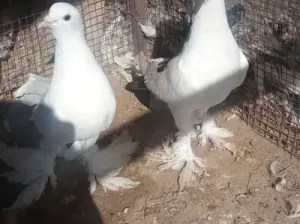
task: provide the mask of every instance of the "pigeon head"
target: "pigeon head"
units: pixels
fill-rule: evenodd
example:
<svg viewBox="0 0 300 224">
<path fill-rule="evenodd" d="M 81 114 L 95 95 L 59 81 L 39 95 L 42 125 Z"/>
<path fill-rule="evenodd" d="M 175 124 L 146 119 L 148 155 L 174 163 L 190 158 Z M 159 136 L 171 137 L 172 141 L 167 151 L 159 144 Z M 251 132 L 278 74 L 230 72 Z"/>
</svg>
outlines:
<svg viewBox="0 0 300 224">
<path fill-rule="evenodd" d="M 53 33 L 56 38 L 61 35 L 68 34 L 82 33 L 83 35 L 83 26 L 81 16 L 79 11 L 73 6 L 71 4 L 65 3 L 59 2 L 61 3 L 56 3 L 52 5 L 47 16 L 44 19 L 38 26 L 38 28 L 51 28 L 53 32 Z"/>
</svg>

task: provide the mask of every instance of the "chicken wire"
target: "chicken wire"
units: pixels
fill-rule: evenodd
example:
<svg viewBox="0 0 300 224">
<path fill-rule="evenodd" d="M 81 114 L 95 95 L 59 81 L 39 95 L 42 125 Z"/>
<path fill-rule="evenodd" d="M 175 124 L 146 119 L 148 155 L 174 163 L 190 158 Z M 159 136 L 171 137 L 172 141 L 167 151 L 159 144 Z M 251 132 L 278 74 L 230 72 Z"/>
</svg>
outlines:
<svg viewBox="0 0 300 224">
<path fill-rule="evenodd" d="M 242 119 L 264 137 L 298 157 L 299 157 L 300 141 L 299 125 L 300 117 L 300 68 L 299 25 L 300 7 L 296 0 L 225 0 L 229 22 L 235 37 L 250 61 L 250 67 L 248 76 L 243 86 L 234 92 L 228 100 L 228 104 L 239 104 L 231 109 L 239 114 Z M 181 49 L 188 33 L 194 6 L 193 0 L 147 0 L 139 2 L 139 7 L 143 7 L 145 14 L 137 16 L 128 5 L 137 3 L 138 0 L 85 0 L 75 3 L 83 15 L 87 41 L 98 61 L 106 73 L 111 73 L 115 68 L 114 58 L 127 52 L 137 52 L 136 37 L 142 34 L 132 27 L 139 22 L 151 22 L 157 28 L 157 37 L 152 40 L 147 40 L 147 47 L 143 49 L 148 57 L 170 57 L 177 54 Z M 43 18 L 46 12 L 41 12 L 21 17 L 16 20 L 8 20 L 3 13 L 0 37 L 0 52 L 1 88 L 0 96 L 2 100 L 12 99 L 12 94 L 14 90 L 26 81 L 28 72 L 44 75 L 50 75 L 53 67 L 54 41 L 49 30 L 37 30 L 36 26 Z"/>
<path fill-rule="evenodd" d="M 0 35 L 0 58 L 1 80 L 1 89 L 0 96 L 1 100 L 12 99 L 12 93 L 27 80 L 27 74 L 32 73 L 46 76 L 52 74 L 54 58 L 54 40 L 49 29 L 37 29 L 37 24 L 41 22 L 51 5 L 51 2 L 45 11 L 25 16 L 12 21 L 8 21 L 0 26 L 2 31 Z M 132 50 L 132 33 L 130 27 L 130 20 L 126 16 L 127 6 L 126 2 L 98 0 L 85 0 L 75 2 L 76 7 L 79 9 L 83 16 L 85 31 L 87 42 L 93 53 L 105 72 L 111 72 L 115 66 L 114 61 L 114 57 Z M 10 7 L 10 4 L 5 7 Z"/>
<path fill-rule="evenodd" d="M 245 16 L 233 29 L 236 38 L 245 52 L 249 57 L 252 67 L 251 75 L 245 83 L 245 87 L 249 87 L 246 92 L 252 100 L 247 100 L 239 110 L 242 118 L 260 134 L 288 151 L 299 158 L 300 140 L 300 100 L 299 96 L 300 92 L 299 53 L 299 28 L 300 10 L 299 5 L 296 0 L 283 1 L 275 0 L 253 1 L 248 0 L 246 1 L 235 0 L 230 3 L 242 5 L 245 11 Z"/>
</svg>

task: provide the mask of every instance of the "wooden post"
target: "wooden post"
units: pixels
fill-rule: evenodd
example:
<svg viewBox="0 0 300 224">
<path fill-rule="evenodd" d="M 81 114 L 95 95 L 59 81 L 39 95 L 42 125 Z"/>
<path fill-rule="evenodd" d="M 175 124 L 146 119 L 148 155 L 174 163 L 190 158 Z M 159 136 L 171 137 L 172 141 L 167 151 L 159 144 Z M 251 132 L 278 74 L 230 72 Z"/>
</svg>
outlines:
<svg viewBox="0 0 300 224">
<path fill-rule="evenodd" d="M 135 55 L 141 52 L 142 51 L 144 52 L 147 48 L 147 42 L 144 37 L 143 37 L 139 27 L 138 23 L 144 24 L 147 20 L 146 12 L 145 7 L 145 0 L 128 0 L 129 2 L 129 8 L 130 12 L 132 15 L 132 30 L 134 45 L 134 51 Z"/>
</svg>

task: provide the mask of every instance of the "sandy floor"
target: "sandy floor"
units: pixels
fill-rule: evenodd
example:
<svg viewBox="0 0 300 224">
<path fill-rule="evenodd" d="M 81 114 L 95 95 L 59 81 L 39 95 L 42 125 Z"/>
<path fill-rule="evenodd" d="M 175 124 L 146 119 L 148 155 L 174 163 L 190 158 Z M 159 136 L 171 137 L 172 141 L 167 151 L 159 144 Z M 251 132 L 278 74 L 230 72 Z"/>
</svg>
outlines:
<svg viewBox="0 0 300 224">
<path fill-rule="evenodd" d="M 142 152 L 146 147 L 156 151 L 166 134 L 173 134 L 175 129 L 171 115 L 168 111 L 149 113 L 146 108 L 137 101 L 134 95 L 120 88 L 125 83 L 118 77 L 113 77 L 110 81 L 114 87 L 119 104 L 118 111 L 113 130 L 124 128 L 122 124 L 127 123 L 131 133 L 140 143 L 141 147 L 132 161 L 121 174 L 142 182 L 137 188 L 118 192 L 104 192 L 100 185 L 91 197 L 87 191 L 88 187 L 85 174 L 80 166 L 58 162 L 58 175 L 59 183 L 58 188 L 55 192 L 49 187 L 39 201 L 20 216 L 20 223 L 102 223 L 109 224 L 120 223 L 137 224 L 144 223 L 148 224 L 153 223 L 165 224 L 174 223 L 183 224 L 187 223 L 204 224 L 208 223 L 217 224 L 276 223 L 280 224 L 287 223 L 295 224 L 300 218 L 289 218 L 300 199 L 299 193 L 299 164 L 295 161 L 285 152 L 260 137 L 237 118 L 228 113 L 224 113 L 219 120 L 219 124 L 223 124 L 236 135 L 231 140 L 236 146 L 237 152 L 233 153 L 228 151 L 213 151 L 199 147 L 195 148 L 196 152 L 207 161 L 210 166 L 204 173 L 201 179 L 187 190 L 178 192 L 177 176 L 176 172 L 159 172 L 154 162 L 147 162 Z M 276 175 L 272 177 L 269 171 L 272 162 Z M 278 161 L 276 165 L 273 161 Z"/>
</svg>

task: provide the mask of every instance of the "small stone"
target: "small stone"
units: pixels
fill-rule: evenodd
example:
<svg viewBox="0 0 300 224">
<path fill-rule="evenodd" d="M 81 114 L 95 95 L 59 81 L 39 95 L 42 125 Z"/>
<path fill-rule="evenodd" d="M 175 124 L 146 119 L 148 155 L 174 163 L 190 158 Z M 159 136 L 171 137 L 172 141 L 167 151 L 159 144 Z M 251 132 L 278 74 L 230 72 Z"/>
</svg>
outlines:
<svg viewBox="0 0 300 224">
<path fill-rule="evenodd" d="M 282 185 L 286 185 L 287 181 L 285 178 L 282 178 L 281 182 L 279 183 Z"/>
<path fill-rule="evenodd" d="M 204 171 L 203 173 L 206 177 L 210 177 L 211 175 L 207 172 Z"/>
<path fill-rule="evenodd" d="M 125 214 L 127 214 L 129 210 L 129 207 L 125 207 L 122 212 Z"/>
<path fill-rule="evenodd" d="M 280 184 L 276 184 L 275 186 L 275 190 L 279 192 L 283 192 L 284 190 L 282 185 Z"/>
<path fill-rule="evenodd" d="M 245 161 L 250 163 L 254 161 L 253 160 L 251 157 L 247 157 L 246 156 Z"/>
<path fill-rule="evenodd" d="M 145 206 L 146 202 L 146 200 L 142 198 L 141 198 L 137 200 L 136 201 L 134 205 L 134 208 L 131 210 L 138 211 L 142 211 Z"/>
</svg>

